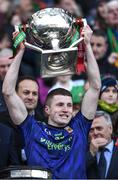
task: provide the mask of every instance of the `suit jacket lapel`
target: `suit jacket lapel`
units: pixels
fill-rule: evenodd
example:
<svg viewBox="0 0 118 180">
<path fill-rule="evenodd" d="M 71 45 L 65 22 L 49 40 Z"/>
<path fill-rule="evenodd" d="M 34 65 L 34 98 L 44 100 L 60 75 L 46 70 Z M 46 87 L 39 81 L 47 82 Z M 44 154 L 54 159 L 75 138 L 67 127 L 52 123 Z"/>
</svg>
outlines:
<svg viewBox="0 0 118 180">
<path fill-rule="evenodd" d="M 113 176 L 111 175 L 114 174 L 114 167 L 117 166 L 118 166 L 118 147 L 114 145 L 113 150 L 112 156 L 110 164 L 107 175 L 106 179 L 107 177 L 108 179 Z"/>
</svg>

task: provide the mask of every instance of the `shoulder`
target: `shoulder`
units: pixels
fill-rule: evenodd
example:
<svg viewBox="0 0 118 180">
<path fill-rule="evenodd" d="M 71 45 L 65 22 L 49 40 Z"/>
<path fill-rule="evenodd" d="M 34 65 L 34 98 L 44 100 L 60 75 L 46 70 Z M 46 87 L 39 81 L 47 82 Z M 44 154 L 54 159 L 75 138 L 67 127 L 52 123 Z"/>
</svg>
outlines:
<svg viewBox="0 0 118 180">
<path fill-rule="evenodd" d="M 25 131 L 31 132 L 32 130 L 33 127 L 33 131 L 34 130 L 40 126 L 41 126 L 42 122 L 37 120 L 36 118 L 35 120 L 35 117 L 31 115 L 28 115 L 24 121 L 20 124 L 21 125 L 16 126 L 24 131 L 27 130 Z"/>
<path fill-rule="evenodd" d="M 0 123 L 0 131 L 5 130 L 5 132 L 9 132 L 13 131 L 13 129 L 4 124 Z"/>
<path fill-rule="evenodd" d="M 8 126 L 1 123 L 0 124 L 0 138 L 6 139 L 6 142 L 12 135 L 13 137 L 14 132 L 12 128 L 8 127 Z"/>
<path fill-rule="evenodd" d="M 82 113 L 80 110 L 75 116 L 74 118 L 73 116 L 72 124 L 75 125 L 76 128 L 77 126 L 83 131 L 87 133 L 87 136 L 90 129 L 92 122 L 92 120 L 88 120 Z"/>
<path fill-rule="evenodd" d="M 72 118 L 75 119 L 79 119 L 77 118 L 84 120 L 86 120 L 90 122 L 90 120 L 85 117 L 82 113 L 81 110 Z"/>
</svg>

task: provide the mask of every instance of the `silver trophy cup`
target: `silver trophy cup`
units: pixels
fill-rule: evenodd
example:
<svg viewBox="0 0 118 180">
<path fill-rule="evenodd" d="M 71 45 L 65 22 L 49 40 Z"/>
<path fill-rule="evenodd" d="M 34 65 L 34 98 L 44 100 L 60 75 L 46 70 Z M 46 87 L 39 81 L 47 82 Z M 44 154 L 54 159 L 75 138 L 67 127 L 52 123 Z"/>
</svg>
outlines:
<svg viewBox="0 0 118 180">
<path fill-rule="evenodd" d="M 76 62 L 77 60 L 78 50 L 77 46 L 79 42 L 81 42 L 83 38 L 79 38 L 79 33 L 76 38 L 76 41 L 73 42 L 72 40 L 74 36 L 76 29 L 74 23 L 75 25 L 76 20 L 73 16 L 66 11 L 60 8 L 47 8 L 39 11 L 33 14 L 29 20 L 26 27 L 30 38 L 30 44 L 29 42 L 25 42 L 26 47 L 30 48 L 37 51 L 41 53 L 41 55 L 40 72 L 42 77 L 54 77 L 60 75 L 65 75 L 74 74 L 75 72 Z M 86 20 L 84 19 L 83 18 L 84 25 L 86 24 Z"/>
</svg>

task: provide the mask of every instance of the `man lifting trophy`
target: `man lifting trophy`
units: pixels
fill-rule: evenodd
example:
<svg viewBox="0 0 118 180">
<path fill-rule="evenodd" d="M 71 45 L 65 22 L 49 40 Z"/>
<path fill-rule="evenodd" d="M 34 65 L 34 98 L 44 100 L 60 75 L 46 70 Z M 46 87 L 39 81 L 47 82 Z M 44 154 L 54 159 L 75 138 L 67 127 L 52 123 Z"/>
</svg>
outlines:
<svg viewBox="0 0 118 180">
<path fill-rule="evenodd" d="M 19 26 L 15 26 L 15 29 L 20 30 L 19 37 L 15 40 L 14 47 L 16 48 L 20 41 L 25 37 L 24 33 L 24 29 L 29 34 L 30 44 L 27 40 L 26 36 L 25 46 L 31 49 L 38 51 L 41 55 L 41 63 L 40 72 L 42 77 L 52 77 L 60 75 L 64 75 L 73 74 L 76 72 L 78 65 L 78 61 L 77 63 L 78 57 L 78 45 L 83 39 L 81 36 L 81 28 L 86 25 L 86 20 L 84 19 L 79 19 L 75 18 L 68 12 L 67 11 L 60 8 L 48 8 L 35 12 L 31 17 L 25 26 L 25 29 L 22 25 L 19 29 Z M 81 48 L 83 47 L 80 47 L 80 51 L 83 50 Z M 80 53 L 80 57 L 81 55 L 81 51 Z"/>
<path fill-rule="evenodd" d="M 37 12 L 31 16 L 26 26 L 18 26 L 19 34 L 16 30 L 13 34 L 14 46 L 15 49 L 19 45 L 17 53 L 4 79 L 2 90 L 11 118 L 14 124 L 17 125 L 22 137 L 27 160 L 27 165 L 40 167 L 44 170 L 43 175 L 44 179 L 50 177 L 50 171 L 53 180 L 60 179 L 87 179 L 86 172 L 86 156 L 88 145 L 88 136 L 91 126 L 91 120 L 94 119 L 98 101 L 101 85 L 100 76 L 98 66 L 93 53 L 90 42 L 92 34 L 92 29 L 88 26 L 83 27 L 85 23 L 84 19 L 79 19 L 75 18 L 66 11 L 58 8 L 48 8 Z M 27 79 L 22 85 L 22 87 L 18 85 L 17 81 L 22 58 L 25 50 L 24 43 L 26 47 L 36 50 L 41 54 L 41 73 L 42 77 L 51 77 L 70 74 L 78 72 L 79 64 L 78 59 L 82 60 L 86 54 L 86 64 L 87 78 L 89 83 L 89 87 L 84 96 L 81 104 L 81 108 L 74 117 L 73 112 L 73 105 L 72 96 L 70 92 L 62 88 L 58 88 L 49 92 L 45 100 L 44 111 L 47 117 L 45 122 L 38 121 L 38 120 L 34 115 L 34 109 L 38 100 L 38 87 L 37 83 Z M 49 169 L 49 173 L 45 171 Z M 29 39 L 27 38 L 29 32 Z M 26 32 L 26 38 L 24 37 Z"/>
</svg>

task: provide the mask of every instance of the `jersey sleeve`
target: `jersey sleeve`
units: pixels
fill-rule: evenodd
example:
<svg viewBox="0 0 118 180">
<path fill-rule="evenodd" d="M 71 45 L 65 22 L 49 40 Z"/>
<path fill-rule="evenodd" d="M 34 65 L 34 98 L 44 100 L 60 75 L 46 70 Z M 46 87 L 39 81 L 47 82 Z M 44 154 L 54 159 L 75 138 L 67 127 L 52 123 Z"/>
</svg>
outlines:
<svg viewBox="0 0 118 180">
<path fill-rule="evenodd" d="M 74 118 L 72 119 L 72 123 L 75 129 L 76 127 L 76 130 L 81 131 L 81 132 L 86 140 L 88 139 L 88 135 L 92 122 L 92 120 L 89 120 L 85 117 L 84 116 L 81 112 L 82 111 L 78 112 Z"/>
<path fill-rule="evenodd" d="M 19 125 L 18 126 L 19 130 L 20 129 L 23 140 L 24 140 L 25 145 L 26 147 L 28 143 L 29 144 L 33 138 L 35 129 L 37 125 L 37 123 L 35 119 L 34 120 L 33 116 L 29 116 L 29 114 L 26 119 Z"/>
</svg>

